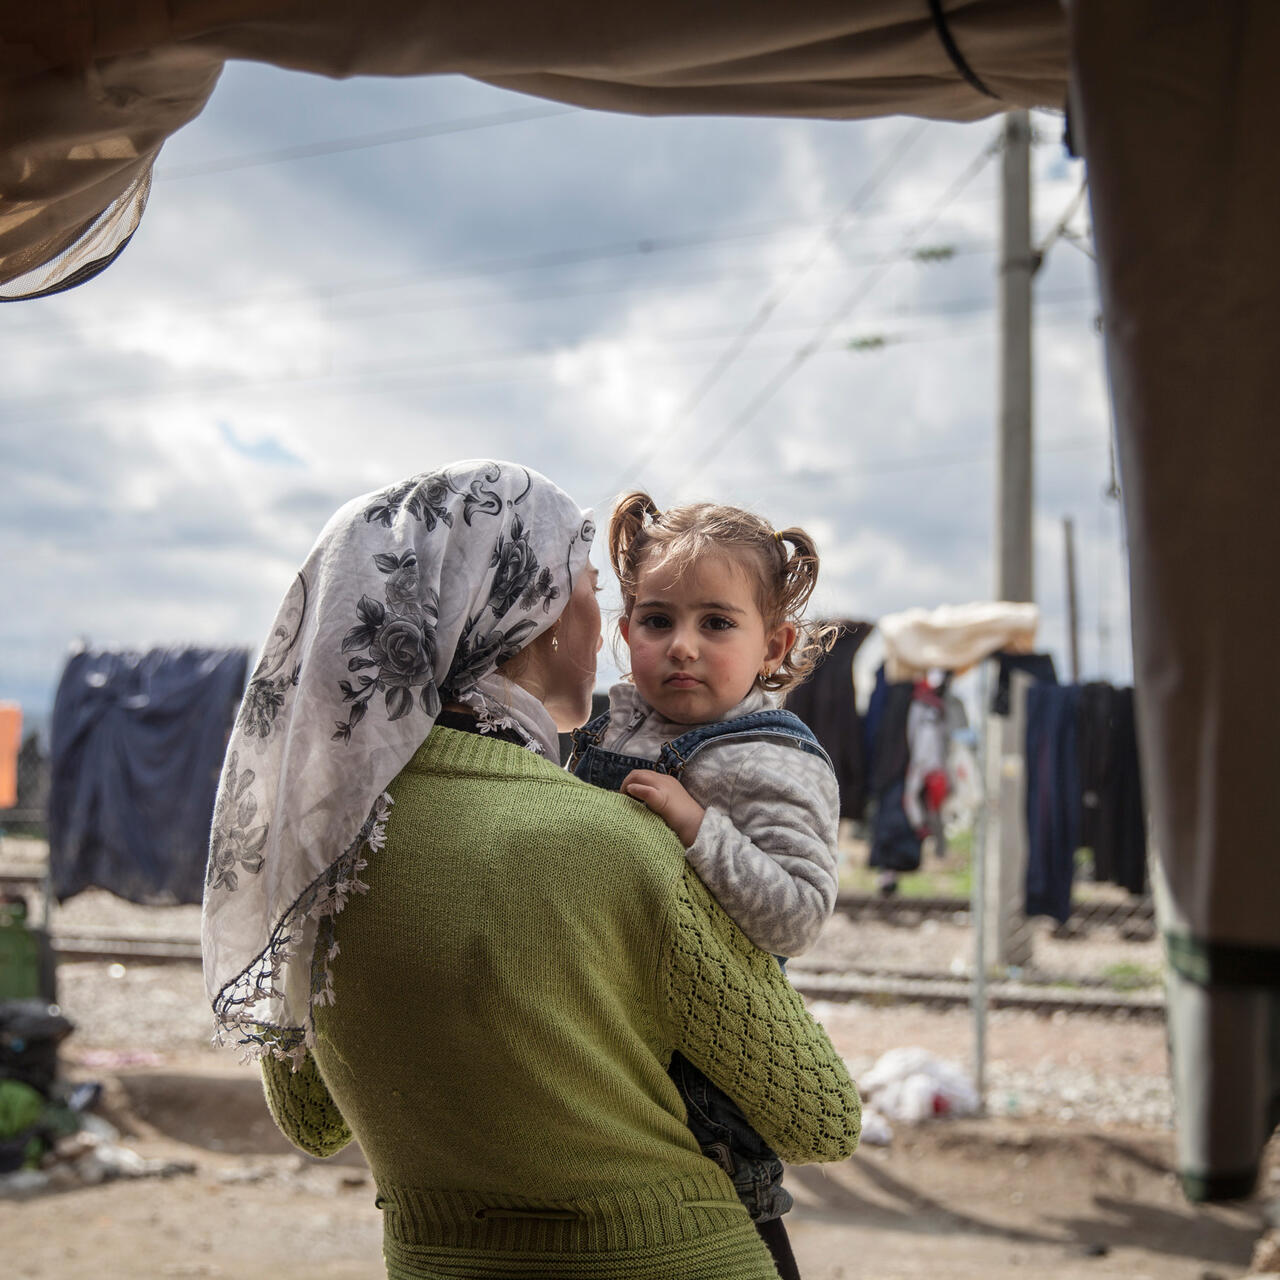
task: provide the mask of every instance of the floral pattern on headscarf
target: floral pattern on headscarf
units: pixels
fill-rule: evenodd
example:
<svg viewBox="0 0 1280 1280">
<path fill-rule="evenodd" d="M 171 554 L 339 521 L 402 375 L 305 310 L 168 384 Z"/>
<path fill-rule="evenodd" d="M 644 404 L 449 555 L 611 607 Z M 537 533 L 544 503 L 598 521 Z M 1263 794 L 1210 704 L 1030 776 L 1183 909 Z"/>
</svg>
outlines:
<svg viewBox="0 0 1280 1280">
<path fill-rule="evenodd" d="M 544 477 L 512 463 L 466 462 L 413 478 L 348 503 L 330 520 L 286 595 L 246 691 L 228 748 L 213 819 L 202 926 L 206 982 L 222 1039 L 234 1038 L 251 1050 L 298 1058 L 312 1038 L 312 1007 L 332 1002 L 332 920 L 352 894 L 367 890 L 359 874 L 381 846 L 390 801 L 384 790 L 426 737 L 445 701 L 474 707 L 482 725 L 511 725 L 536 749 L 548 749 L 494 694 L 508 685 L 494 676 L 499 666 L 557 620 L 588 557 L 595 529 L 590 517 Z"/>
</svg>

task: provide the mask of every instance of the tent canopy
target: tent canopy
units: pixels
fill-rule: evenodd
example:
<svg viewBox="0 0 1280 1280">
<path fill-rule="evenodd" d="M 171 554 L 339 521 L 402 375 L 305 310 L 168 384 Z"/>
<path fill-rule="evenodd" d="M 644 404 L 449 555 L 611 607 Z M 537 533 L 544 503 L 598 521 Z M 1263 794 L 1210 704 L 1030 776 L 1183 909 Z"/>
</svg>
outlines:
<svg viewBox="0 0 1280 1280">
<path fill-rule="evenodd" d="M 1269 1133 L 1268 1018 L 1280 1024 L 1280 809 L 1271 800 L 1280 771 L 1280 735 L 1268 661 L 1276 625 L 1270 587 L 1280 555 L 1280 434 L 1269 424 L 1280 398 L 1274 299 L 1280 294 L 1280 171 L 1272 155 L 1280 113 L 1273 52 L 1280 44 L 1280 6 L 1272 0 L 1123 0 L 972 0 L 655 0 L 640 8 L 605 0 L 528 0 L 463 6 L 432 0 L 150 0 L 48 0 L 6 7 L 0 22 L 0 297 L 33 296 L 87 279 L 118 255 L 143 212 L 153 163 L 166 138 L 201 111 L 227 59 L 248 59 L 331 76 L 459 73 L 559 101 L 616 111 L 854 118 L 902 113 L 966 121 L 1012 107 L 1064 104 L 1070 76 L 1074 134 L 1088 165 L 1131 561 L 1133 638 L 1141 743 L 1157 858 L 1156 878 L 1171 961 L 1189 994 L 1171 1012 L 1175 1058 L 1189 1044 L 1204 1049 L 1194 1072 L 1177 1071 L 1183 1167 L 1209 1194 L 1236 1189 Z"/>
</svg>

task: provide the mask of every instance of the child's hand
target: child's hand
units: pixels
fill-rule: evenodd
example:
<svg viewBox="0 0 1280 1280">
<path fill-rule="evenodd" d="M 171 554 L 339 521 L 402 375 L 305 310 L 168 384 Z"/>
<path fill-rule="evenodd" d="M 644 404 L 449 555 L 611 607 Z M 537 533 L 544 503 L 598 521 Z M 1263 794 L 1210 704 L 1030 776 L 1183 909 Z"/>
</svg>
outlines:
<svg viewBox="0 0 1280 1280">
<path fill-rule="evenodd" d="M 625 794 L 637 799 L 663 820 L 687 848 L 693 844 L 697 836 L 705 811 L 692 797 L 676 778 L 650 770 L 640 769 L 631 771 L 624 780 L 620 789 Z"/>
</svg>

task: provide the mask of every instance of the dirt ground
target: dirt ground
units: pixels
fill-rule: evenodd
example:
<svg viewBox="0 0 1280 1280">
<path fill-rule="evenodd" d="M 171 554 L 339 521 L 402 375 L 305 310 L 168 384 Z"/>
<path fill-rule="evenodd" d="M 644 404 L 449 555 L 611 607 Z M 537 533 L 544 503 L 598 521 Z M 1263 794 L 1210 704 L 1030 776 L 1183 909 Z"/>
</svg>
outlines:
<svg viewBox="0 0 1280 1280">
<path fill-rule="evenodd" d="M 1261 1204 L 1195 1209 L 1184 1202 L 1169 1171 L 1171 1136 L 1165 1130 L 995 1118 L 899 1128 L 889 1148 L 866 1147 L 843 1165 L 790 1169 L 787 1180 L 798 1202 L 788 1226 L 806 1280 L 882 1280 L 921 1276 L 1082 1279 L 1107 1276 L 1169 1280 L 1226 1280 L 1243 1275 L 1262 1226 Z M 377 1280 L 381 1229 L 371 1180 L 358 1152 L 348 1150 L 330 1163 L 293 1154 L 269 1122 L 255 1073 L 220 1056 L 201 1053 L 104 1071 L 73 1067 L 108 1084 L 104 1111 L 140 1155 L 188 1161 L 195 1171 L 161 1180 L 122 1181 L 0 1204 L 3 1274 L 22 1280 L 132 1280 L 138 1277 L 233 1277 L 261 1275 L 287 1280 Z"/>
<path fill-rule="evenodd" d="M 798 1205 L 787 1223 L 805 1280 L 879 1280 L 923 1276 L 1074 1280 L 1111 1276 L 1173 1280 L 1234 1280 L 1248 1273 L 1251 1251 L 1280 1202 L 1280 1169 L 1265 1171 L 1255 1200 L 1203 1209 L 1187 1205 L 1176 1185 L 1163 1027 L 1158 1021 L 997 1010 L 988 1024 L 988 1117 L 895 1126 L 889 1147 L 865 1146 L 844 1165 L 790 1169 L 787 1178 Z M 193 1171 L 162 1179 L 121 1181 L 0 1202 L 0 1276 L 23 1280 L 131 1280 L 140 1277 L 271 1277 L 275 1280 L 372 1280 L 380 1276 L 380 1225 L 372 1181 L 357 1150 L 324 1163 L 294 1154 L 269 1121 L 254 1068 L 240 1065 L 233 1050 L 215 1050 L 197 964 L 62 964 L 58 998 L 78 1029 L 63 1047 L 66 1074 L 104 1084 L 102 1111 L 139 1155 L 187 1163 Z M 817 1003 L 812 1006 L 857 1075 L 888 1049 L 913 1045 L 968 1065 L 974 1035 L 969 1012 L 899 1005 Z M 191 937 L 198 927 L 198 909 L 134 908 L 92 891 L 61 908 L 54 926 Z M 928 941 L 950 949 L 956 941 L 934 931 Z"/>
</svg>

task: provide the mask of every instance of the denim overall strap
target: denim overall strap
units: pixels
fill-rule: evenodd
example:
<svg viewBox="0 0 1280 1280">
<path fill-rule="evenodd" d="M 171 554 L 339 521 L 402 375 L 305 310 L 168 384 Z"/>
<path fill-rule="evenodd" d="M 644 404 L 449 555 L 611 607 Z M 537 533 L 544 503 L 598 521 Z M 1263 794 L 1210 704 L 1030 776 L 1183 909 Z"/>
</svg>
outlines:
<svg viewBox="0 0 1280 1280">
<path fill-rule="evenodd" d="M 610 713 L 607 709 L 581 727 L 571 730 L 573 749 L 566 766 L 570 772 L 576 772 L 576 766 L 583 753 L 591 746 L 597 746 L 610 719 Z"/>
<path fill-rule="evenodd" d="M 779 740 L 822 759 L 833 769 L 831 761 L 813 733 L 794 713 L 780 709 L 768 709 L 726 721 L 700 726 L 664 745 L 658 759 L 662 770 L 678 778 L 696 754 L 714 742 L 758 740 Z"/>
<path fill-rule="evenodd" d="M 619 791 L 627 776 L 635 770 L 647 770 L 663 773 L 668 771 L 661 762 L 607 750 L 599 744 L 609 720 L 609 712 L 605 712 L 580 729 L 572 731 L 574 748 L 566 767 L 577 777 L 591 784 L 608 790 Z"/>
</svg>

